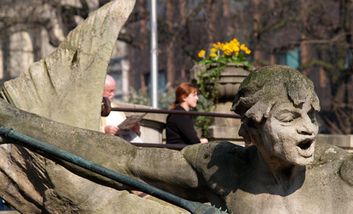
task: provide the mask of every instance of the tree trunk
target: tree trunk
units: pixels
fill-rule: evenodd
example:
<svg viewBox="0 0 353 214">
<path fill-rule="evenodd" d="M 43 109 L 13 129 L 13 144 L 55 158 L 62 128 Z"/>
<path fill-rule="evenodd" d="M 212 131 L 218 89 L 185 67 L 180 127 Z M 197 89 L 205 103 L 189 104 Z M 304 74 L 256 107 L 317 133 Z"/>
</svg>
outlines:
<svg viewBox="0 0 353 214">
<path fill-rule="evenodd" d="M 168 37 L 170 38 L 167 45 L 166 52 L 166 60 L 167 78 L 167 82 L 171 84 L 172 83 L 174 82 L 175 67 L 174 63 L 175 55 L 175 48 L 174 41 L 175 41 L 173 34 L 174 30 L 173 26 L 175 21 L 175 16 L 174 12 L 175 8 L 175 3 L 173 0 L 170 0 L 166 1 L 166 12 L 167 28 L 170 36 Z"/>
<path fill-rule="evenodd" d="M 255 62 L 257 61 L 261 61 L 262 59 L 262 58 L 259 45 L 260 41 L 260 36 L 259 32 L 260 28 L 260 23 L 261 15 L 259 6 L 261 2 L 261 0 L 252 0 L 253 16 L 253 47 L 254 49 L 253 54 Z"/>
<path fill-rule="evenodd" d="M 215 33 L 216 29 L 215 25 L 217 20 L 216 6 L 216 2 L 213 0 L 208 0 L 207 3 L 207 14 L 208 18 L 207 22 L 208 36 L 208 40 L 212 42 L 214 42 L 215 38 Z"/>
<path fill-rule="evenodd" d="M 231 21 L 233 20 L 230 20 L 230 9 L 231 5 L 230 4 L 230 0 L 222 0 L 222 10 L 224 19 L 223 24 L 223 29 L 220 29 L 227 38 L 231 36 L 235 36 L 233 35 L 234 31 L 234 27 L 233 24 L 236 23 Z"/>
</svg>

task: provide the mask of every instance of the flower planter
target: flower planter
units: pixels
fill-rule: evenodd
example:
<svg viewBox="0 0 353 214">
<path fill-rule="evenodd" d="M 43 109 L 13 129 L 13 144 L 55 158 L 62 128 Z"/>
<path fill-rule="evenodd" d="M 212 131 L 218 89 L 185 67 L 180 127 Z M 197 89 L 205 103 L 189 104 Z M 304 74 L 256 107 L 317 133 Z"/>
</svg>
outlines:
<svg viewBox="0 0 353 214">
<path fill-rule="evenodd" d="M 218 82 L 210 82 L 209 85 L 210 90 L 214 90 L 213 87 L 215 85 L 217 86 L 216 90 L 218 91 L 218 102 L 232 101 L 235 95 L 238 91 L 240 84 L 249 73 L 250 72 L 243 67 L 234 64 L 228 63 L 223 69 L 218 79 Z M 196 64 L 192 69 L 192 75 L 193 79 L 197 79 L 201 72 L 205 72 L 207 70 L 206 66 Z M 210 66 L 209 70 L 216 68 L 216 67 L 220 65 L 215 64 L 211 66 Z"/>
<path fill-rule="evenodd" d="M 230 112 L 230 108 L 235 95 L 238 92 L 240 84 L 249 73 L 245 68 L 252 67 L 246 56 L 250 54 L 251 50 L 246 45 L 239 42 L 237 38 L 234 38 L 227 42 L 219 42 L 211 43 L 208 50 L 201 49 L 197 55 L 201 60 L 192 68 L 193 79 L 198 81 L 199 91 L 205 99 L 201 99 L 198 105 L 198 109 L 202 111 Z M 198 119 L 198 124 L 202 129 L 205 136 L 207 137 L 210 124 L 212 123 L 212 119 L 202 118 Z M 228 121 L 231 121 L 233 126 L 234 119 L 224 119 L 220 120 L 216 117 L 213 124 L 228 127 Z"/>
<path fill-rule="evenodd" d="M 218 86 L 217 87 L 218 93 L 218 97 L 219 101 L 231 101 L 233 100 L 235 95 L 238 91 L 240 85 L 243 80 L 248 76 L 249 72 L 245 69 L 241 67 L 235 65 L 229 64 L 230 65 L 226 65 L 219 78 Z"/>
<path fill-rule="evenodd" d="M 228 63 L 223 69 L 219 77 L 215 80 L 210 80 L 207 84 L 207 91 L 213 90 L 217 90 L 218 93 L 212 111 L 220 113 L 231 113 L 230 111 L 232 104 L 234 98 L 239 89 L 241 83 L 248 75 L 250 72 L 243 67 Z M 238 135 L 236 130 L 239 129 L 240 123 L 240 119 L 228 118 L 214 118 L 213 125 L 208 128 L 208 136 L 210 139 L 217 138 L 221 136 L 231 137 L 235 139 L 241 139 Z M 212 68 L 213 69 L 217 68 L 218 64 L 215 64 L 208 67 L 208 69 L 203 65 L 195 65 L 192 70 L 193 78 L 197 79 L 201 73 L 208 72 L 208 71 L 212 72 Z"/>
</svg>

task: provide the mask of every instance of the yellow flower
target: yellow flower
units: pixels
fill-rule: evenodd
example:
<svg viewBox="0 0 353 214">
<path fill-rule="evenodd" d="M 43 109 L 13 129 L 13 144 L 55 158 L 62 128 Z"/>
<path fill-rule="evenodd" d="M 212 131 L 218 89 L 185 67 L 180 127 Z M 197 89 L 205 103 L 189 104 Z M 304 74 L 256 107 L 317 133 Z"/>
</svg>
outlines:
<svg viewBox="0 0 353 214">
<path fill-rule="evenodd" d="M 247 54 L 247 55 L 251 53 L 251 51 L 245 44 L 241 44 L 236 38 L 233 38 L 233 39 L 227 42 L 221 43 L 223 42 L 218 42 L 212 43 L 207 51 L 205 50 L 201 50 L 199 51 L 197 56 L 200 58 L 211 60 L 212 64 L 214 62 L 218 62 L 219 59 L 221 63 L 227 62 L 244 63 L 248 61 L 243 57 L 243 55 L 241 54 Z M 239 57 L 240 54 L 242 57 Z M 207 60 L 206 63 L 208 63 Z"/>
<path fill-rule="evenodd" d="M 213 47 L 211 49 L 210 47 L 210 52 L 209 57 L 214 58 L 218 57 L 218 49 Z"/>
<path fill-rule="evenodd" d="M 246 53 L 246 54 L 250 54 L 251 52 L 251 50 L 244 44 L 243 43 L 240 47 L 240 49 Z"/>
<path fill-rule="evenodd" d="M 233 49 L 230 43 L 227 43 L 223 45 L 222 50 L 226 56 L 230 56 L 232 54 L 233 50 Z"/>
<path fill-rule="evenodd" d="M 240 50 L 238 45 L 236 46 L 233 45 L 232 47 L 233 51 L 237 54 L 235 54 L 236 56 L 239 51 Z"/>
<path fill-rule="evenodd" d="M 235 38 L 234 38 L 229 42 L 237 45 L 239 45 L 239 41 Z"/>
<path fill-rule="evenodd" d="M 220 50 L 221 50 L 224 44 L 220 42 L 215 42 L 217 43 L 212 44 L 212 47 L 217 49 Z"/>
<path fill-rule="evenodd" d="M 224 53 L 227 57 L 228 56 L 232 55 L 232 50 L 230 49 L 224 49 Z"/>
<path fill-rule="evenodd" d="M 216 58 L 218 55 L 215 53 L 211 53 L 209 54 L 210 58 Z"/>
<path fill-rule="evenodd" d="M 218 49 L 213 47 L 210 49 L 211 54 L 212 53 L 217 53 Z"/>
<path fill-rule="evenodd" d="M 237 39 L 234 39 L 229 42 L 229 43 L 232 47 L 234 50 L 239 50 L 240 43 L 239 43 Z"/>
<path fill-rule="evenodd" d="M 206 54 L 206 51 L 202 49 L 202 50 L 199 51 L 197 55 L 199 58 L 204 58 Z"/>
</svg>

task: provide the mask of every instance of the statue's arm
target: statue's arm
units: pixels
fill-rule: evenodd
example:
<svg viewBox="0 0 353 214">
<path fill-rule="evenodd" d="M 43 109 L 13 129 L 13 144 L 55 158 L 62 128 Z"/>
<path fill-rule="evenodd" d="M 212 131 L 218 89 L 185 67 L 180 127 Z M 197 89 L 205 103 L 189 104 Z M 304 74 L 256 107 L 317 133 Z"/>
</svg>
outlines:
<svg viewBox="0 0 353 214">
<path fill-rule="evenodd" d="M 150 183 L 154 184 L 164 189 L 177 193 L 186 197 L 193 197 L 188 193 L 193 193 L 195 189 L 199 186 L 197 174 L 195 170 L 191 166 L 183 156 L 182 152 L 168 149 L 150 148 L 136 148 L 134 154 L 128 164 L 129 173 L 133 174 L 132 175 Z"/>
<path fill-rule="evenodd" d="M 17 131 L 46 143 L 56 146 L 64 150 L 79 156 L 85 159 L 121 173 L 135 177 L 174 192 L 188 192 L 199 185 L 196 173 L 188 162 L 186 161 L 181 152 L 167 149 L 147 148 L 139 148 L 134 146 L 119 138 L 94 131 L 87 130 L 58 123 L 30 113 L 22 111 L 0 100 L 0 124 L 8 128 L 12 128 Z M 87 171 L 61 161 L 58 162 L 77 174 L 95 180 L 102 184 L 119 188 L 122 186 L 106 180 Z"/>
</svg>

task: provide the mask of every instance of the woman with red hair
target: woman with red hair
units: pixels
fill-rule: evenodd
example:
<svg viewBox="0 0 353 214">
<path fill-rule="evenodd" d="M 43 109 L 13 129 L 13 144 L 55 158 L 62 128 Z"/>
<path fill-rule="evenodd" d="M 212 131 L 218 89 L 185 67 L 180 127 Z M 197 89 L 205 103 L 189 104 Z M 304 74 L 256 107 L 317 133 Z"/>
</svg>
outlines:
<svg viewBox="0 0 353 214">
<path fill-rule="evenodd" d="M 209 141 L 205 138 L 198 138 L 197 134 L 194 127 L 194 123 L 193 119 L 191 115 L 175 114 L 169 114 L 167 118 L 166 127 L 166 138 L 167 144 L 189 144 L 206 143 Z M 188 83 L 182 82 L 177 88 L 175 94 L 175 100 L 174 104 L 172 108 L 173 110 L 184 111 L 188 111 L 196 107 L 198 99 L 197 88 L 192 85 Z"/>
</svg>

